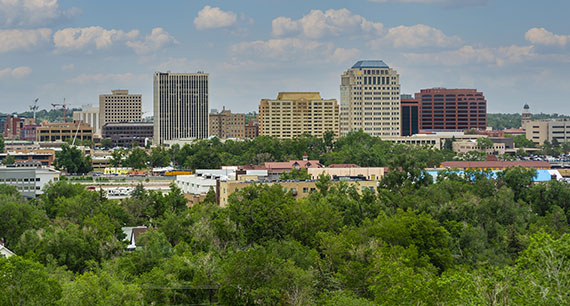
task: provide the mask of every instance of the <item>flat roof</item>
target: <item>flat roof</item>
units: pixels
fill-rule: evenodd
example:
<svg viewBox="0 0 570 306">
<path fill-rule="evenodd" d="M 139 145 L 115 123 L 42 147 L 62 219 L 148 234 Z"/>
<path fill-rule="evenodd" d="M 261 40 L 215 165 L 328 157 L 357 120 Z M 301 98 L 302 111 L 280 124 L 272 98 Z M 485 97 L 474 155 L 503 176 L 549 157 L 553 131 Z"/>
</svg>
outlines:
<svg viewBox="0 0 570 306">
<path fill-rule="evenodd" d="M 357 62 L 351 67 L 356 69 L 361 68 L 388 68 L 390 67 L 381 60 L 362 60 Z"/>
</svg>

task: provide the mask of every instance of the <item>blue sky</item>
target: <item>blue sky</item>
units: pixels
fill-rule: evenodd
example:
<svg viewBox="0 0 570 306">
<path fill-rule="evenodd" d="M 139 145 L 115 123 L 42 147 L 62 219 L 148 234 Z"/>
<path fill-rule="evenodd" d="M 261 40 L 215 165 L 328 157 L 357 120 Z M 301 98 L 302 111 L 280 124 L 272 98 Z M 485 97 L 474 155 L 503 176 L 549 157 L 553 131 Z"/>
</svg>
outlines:
<svg viewBox="0 0 570 306">
<path fill-rule="evenodd" d="M 381 59 L 399 72 L 402 93 L 411 93 L 430 87 L 477 88 L 487 96 L 489 112 L 519 112 L 526 102 L 533 112 L 553 112 L 570 114 L 570 22 L 566 15 L 570 10 L 570 1 L 444 0 L 360 0 L 344 1 L 330 0 L 306 1 L 290 0 L 210 1 L 188 0 L 153 1 L 137 0 L 124 1 L 90 0 L 0 0 L 0 112 L 25 111 L 35 98 L 39 98 L 40 108 L 48 108 L 50 103 L 60 103 L 64 99 L 74 107 L 98 103 L 98 95 L 120 88 L 143 94 L 143 109 L 149 116 L 152 108 L 152 74 L 156 71 L 190 72 L 203 71 L 210 73 L 210 107 L 220 109 L 224 106 L 237 112 L 256 111 L 261 98 L 275 98 L 279 91 L 320 91 L 324 98 L 339 98 L 340 74 L 360 59 Z"/>
</svg>

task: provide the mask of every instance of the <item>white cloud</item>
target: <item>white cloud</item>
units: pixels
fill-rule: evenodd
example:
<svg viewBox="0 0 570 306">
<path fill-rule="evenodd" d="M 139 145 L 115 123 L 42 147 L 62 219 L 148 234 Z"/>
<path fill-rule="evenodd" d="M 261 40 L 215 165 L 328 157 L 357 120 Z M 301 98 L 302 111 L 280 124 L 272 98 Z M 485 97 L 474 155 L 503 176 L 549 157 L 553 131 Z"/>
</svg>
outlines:
<svg viewBox="0 0 570 306">
<path fill-rule="evenodd" d="M 64 71 L 74 71 L 75 67 L 74 68 L 74 64 L 64 64 L 66 65 L 62 65 L 61 70 Z"/>
<path fill-rule="evenodd" d="M 411 26 L 403 26 L 403 25 L 395 27 L 389 29 L 387 34 L 381 38 L 370 42 L 371 46 L 378 47 L 387 44 L 391 45 L 395 48 L 406 48 L 429 47 L 444 47 L 457 46 L 462 42 L 460 38 L 456 36 L 446 36 L 441 30 L 422 24 Z"/>
<path fill-rule="evenodd" d="M 383 28 L 382 23 L 368 21 L 365 17 L 351 13 L 348 9 L 344 8 L 338 10 L 330 9 L 324 12 L 320 10 L 311 10 L 308 14 L 297 20 L 285 17 L 278 17 L 272 21 L 272 32 L 274 36 L 282 36 L 291 34 L 295 35 L 300 34 L 308 38 L 316 39 L 326 36 L 338 36 L 343 34 L 362 33 L 369 33 L 378 34 L 382 32 Z"/>
<path fill-rule="evenodd" d="M 194 23 L 197 29 L 208 29 L 226 27 L 230 26 L 236 23 L 237 19 L 237 15 L 230 11 L 224 11 L 217 7 L 211 7 L 207 5 L 202 9 L 198 12 L 198 16 L 194 19 Z"/>
<path fill-rule="evenodd" d="M 16 78 L 18 79 L 26 77 L 30 74 L 31 74 L 32 70 L 30 67 L 26 66 L 18 66 L 20 67 L 12 68 L 7 68 L 0 70 L 0 78 Z"/>
<path fill-rule="evenodd" d="M 179 43 L 171 35 L 161 28 L 154 28 L 151 33 L 145 37 L 143 41 L 129 41 L 125 44 L 130 47 L 138 54 L 147 54 L 159 50 L 165 46 L 172 44 Z"/>
<path fill-rule="evenodd" d="M 555 34 L 549 31 L 544 28 L 532 28 L 526 32 L 525 37 L 526 40 L 534 44 L 549 45 L 555 45 L 563 47 L 570 42 L 570 35 L 561 35 Z"/>
<path fill-rule="evenodd" d="M 359 53 L 360 53 L 358 49 L 352 49 L 336 48 L 330 57 L 330 60 L 339 63 L 345 62 L 349 60 L 353 60 L 353 62 Z"/>
<path fill-rule="evenodd" d="M 62 17 L 70 17 L 78 14 L 80 12 L 76 7 L 68 10 L 60 10 L 58 0 L 0 0 L 0 20 L 4 20 L 4 24 L 8 26 L 30 26 L 41 25 Z"/>
<path fill-rule="evenodd" d="M 472 7 L 483 6 L 487 4 L 490 0 L 369 0 L 370 2 L 385 3 L 391 2 L 398 3 L 410 3 L 431 4 L 438 4 L 450 7 Z"/>
<path fill-rule="evenodd" d="M 516 63 L 536 57 L 536 53 L 534 53 L 533 46 L 510 46 L 495 48 L 477 48 L 468 45 L 456 50 L 433 53 L 407 53 L 403 55 L 408 59 L 418 64 L 427 65 L 435 65 L 456 66 L 472 64 L 480 64 L 502 66 L 513 63 Z"/>
<path fill-rule="evenodd" d="M 39 44 L 43 42 L 49 41 L 51 34 L 51 30 L 46 28 L 40 28 L 42 29 L 30 30 L 0 30 L 0 52 L 6 52 L 18 50 L 26 50 Z"/>
<path fill-rule="evenodd" d="M 122 83 L 123 84 L 136 84 L 140 82 L 148 81 L 148 75 L 135 74 L 131 73 L 113 74 L 103 74 L 100 73 L 96 74 L 82 74 L 74 78 L 69 80 L 68 82 L 76 84 L 106 83 L 107 82 L 117 83 L 116 87 L 120 87 Z"/>
<path fill-rule="evenodd" d="M 91 26 L 93 27 L 79 28 L 67 28 L 57 31 L 53 36 L 53 40 L 56 48 L 60 51 L 68 51 L 81 50 L 93 46 L 97 49 L 102 49 L 110 47 L 115 42 L 135 39 L 139 34 L 139 30 L 133 30 L 129 32 L 114 29 L 108 30 L 98 26 Z"/>
<path fill-rule="evenodd" d="M 284 60 L 289 59 L 293 56 L 298 55 L 309 55 L 313 53 L 321 53 L 326 50 L 330 50 L 333 44 L 326 44 L 315 41 L 299 39 L 300 38 L 284 38 L 282 39 L 273 39 L 265 41 L 259 40 L 258 41 L 244 42 L 232 45 L 230 48 L 233 53 L 248 55 L 258 56 L 260 57 Z"/>
</svg>

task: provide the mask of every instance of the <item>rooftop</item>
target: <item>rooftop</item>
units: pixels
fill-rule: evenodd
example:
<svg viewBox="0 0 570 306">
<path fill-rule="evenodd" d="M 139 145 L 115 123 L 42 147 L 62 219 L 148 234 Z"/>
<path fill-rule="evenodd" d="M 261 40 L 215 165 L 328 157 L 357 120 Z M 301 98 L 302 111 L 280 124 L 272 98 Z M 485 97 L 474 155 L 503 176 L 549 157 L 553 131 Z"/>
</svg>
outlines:
<svg viewBox="0 0 570 306">
<path fill-rule="evenodd" d="M 362 60 L 357 62 L 352 66 L 353 69 L 364 68 L 388 68 L 390 67 L 381 60 Z"/>
<path fill-rule="evenodd" d="M 319 92 L 279 92 L 277 99 L 278 100 L 291 100 L 293 101 L 298 100 L 303 98 L 310 101 L 315 100 L 322 100 L 322 99 Z"/>
</svg>

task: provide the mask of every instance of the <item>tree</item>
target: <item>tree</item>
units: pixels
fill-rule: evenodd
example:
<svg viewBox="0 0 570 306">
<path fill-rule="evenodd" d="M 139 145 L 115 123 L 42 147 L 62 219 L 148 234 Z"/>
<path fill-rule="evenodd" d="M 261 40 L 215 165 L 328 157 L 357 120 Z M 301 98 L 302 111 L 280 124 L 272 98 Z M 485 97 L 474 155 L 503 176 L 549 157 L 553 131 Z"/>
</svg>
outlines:
<svg viewBox="0 0 570 306">
<path fill-rule="evenodd" d="M 113 148 L 113 143 L 112 139 L 108 138 L 103 138 L 101 141 L 101 146 L 107 149 L 111 148 L 112 146 Z"/>
<path fill-rule="evenodd" d="M 280 180 L 310 180 L 311 176 L 308 174 L 308 170 L 305 168 L 301 168 L 299 169 L 293 169 L 290 171 L 281 173 L 280 178 Z"/>
<path fill-rule="evenodd" d="M 487 137 L 481 137 L 477 138 L 477 145 L 480 149 L 484 151 L 493 147 L 493 141 Z"/>
<path fill-rule="evenodd" d="M 0 135 L 0 153 L 4 152 L 5 144 L 5 143 L 4 139 L 2 135 Z"/>
<path fill-rule="evenodd" d="M 14 156 L 13 156 L 9 154 L 7 154 L 3 161 L 2 161 L 4 165 L 14 165 L 15 161 L 15 160 Z"/>
<path fill-rule="evenodd" d="M 135 149 L 131 150 L 127 158 L 125 159 L 124 164 L 128 167 L 130 167 L 134 169 L 142 169 L 147 167 L 146 163 L 148 158 L 147 154 L 145 150 L 140 148 L 133 148 Z"/>
<path fill-rule="evenodd" d="M 514 143 L 517 148 L 534 148 L 535 146 L 534 142 L 530 141 L 532 140 L 527 139 L 525 135 L 517 135 L 513 137 L 513 139 Z"/>
<path fill-rule="evenodd" d="M 118 150 L 113 150 L 111 154 L 111 156 L 110 165 L 113 167 L 119 167 L 122 165 L 123 161 L 124 153 L 122 149 Z"/>
<path fill-rule="evenodd" d="M 60 284 L 53 278 L 48 273 L 45 267 L 38 263 L 19 256 L 13 256 L 7 259 L 0 256 L 0 305 L 58 305 L 58 301 L 62 296 L 62 290 Z"/>
<path fill-rule="evenodd" d="M 165 167 L 169 165 L 170 163 L 170 158 L 169 154 L 165 148 L 161 146 L 153 147 L 148 157 L 149 162 L 151 167 Z"/>
<path fill-rule="evenodd" d="M 56 152 L 56 156 L 54 162 L 56 169 L 62 169 L 69 173 L 73 173 L 84 174 L 90 172 L 92 169 L 91 161 L 91 157 L 84 155 L 82 151 L 78 149 L 67 144 L 63 144 L 61 151 Z"/>
</svg>

